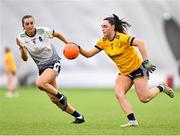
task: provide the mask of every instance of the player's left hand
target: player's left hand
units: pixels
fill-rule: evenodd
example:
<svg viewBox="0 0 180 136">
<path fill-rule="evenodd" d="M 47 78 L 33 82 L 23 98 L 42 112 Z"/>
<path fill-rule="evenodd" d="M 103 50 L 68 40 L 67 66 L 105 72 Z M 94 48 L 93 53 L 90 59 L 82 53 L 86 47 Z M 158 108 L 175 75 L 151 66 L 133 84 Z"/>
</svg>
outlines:
<svg viewBox="0 0 180 136">
<path fill-rule="evenodd" d="M 156 66 L 152 64 L 151 63 L 149 60 L 144 60 L 142 64 L 142 65 L 147 71 L 151 73 L 156 70 Z"/>
</svg>

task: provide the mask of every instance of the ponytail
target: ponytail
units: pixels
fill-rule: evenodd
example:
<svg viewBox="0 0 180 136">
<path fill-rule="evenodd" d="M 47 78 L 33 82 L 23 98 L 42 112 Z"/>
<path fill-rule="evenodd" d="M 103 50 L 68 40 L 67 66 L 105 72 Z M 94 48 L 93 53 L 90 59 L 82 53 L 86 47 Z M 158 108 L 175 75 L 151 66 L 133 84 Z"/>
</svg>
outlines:
<svg viewBox="0 0 180 136">
<path fill-rule="evenodd" d="M 115 31 L 117 31 L 121 33 L 126 33 L 128 28 L 128 27 L 132 26 L 127 22 L 122 20 L 124 19 L 119 19 L 119 17 L 117 15 L 113 14 L 113 17 L 108 17 L 103 20 L 108 20 L 111 25 L 115 25 Z"/>
</svg>

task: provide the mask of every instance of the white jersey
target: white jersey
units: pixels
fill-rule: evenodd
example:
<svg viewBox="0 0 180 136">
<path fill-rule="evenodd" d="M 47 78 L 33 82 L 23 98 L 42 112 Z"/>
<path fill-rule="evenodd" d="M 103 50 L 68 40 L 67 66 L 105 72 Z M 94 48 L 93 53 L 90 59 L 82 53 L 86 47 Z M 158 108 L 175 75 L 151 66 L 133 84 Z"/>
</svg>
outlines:
<svg viewBox="0 0 180 136">
<path fill-rule="evenodd" d="M 27 49 L 30 55 L 33 59 L 37 65 L 39 69 L 43 69 L 44 66 L 55 62 L 59 60 L 60 60 L 60 58 L 57 53 L 55 49 L 50 41 L 53 37 L 52 35 L 54 31 L 48 28 L 42 27 L 37 27 L 36 30 L 35 35 L 31 37 L 27 35 L 25 31 L 19 34 L 18 37 L 19 41 L 23 43 Z"/>
</svg>

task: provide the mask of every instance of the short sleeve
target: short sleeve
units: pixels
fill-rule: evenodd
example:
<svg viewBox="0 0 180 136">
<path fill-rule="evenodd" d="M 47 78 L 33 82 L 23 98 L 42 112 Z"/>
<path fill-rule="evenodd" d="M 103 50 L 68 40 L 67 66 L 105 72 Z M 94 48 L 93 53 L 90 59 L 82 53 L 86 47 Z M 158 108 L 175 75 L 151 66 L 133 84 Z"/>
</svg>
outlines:
<svg viewBox="0 0 180 136">
<path fill-rule="evenodd" d="M 17 35 L 17 39 L 20 40 L 18 41 L 24 44 L 24 40 L 23 40 L 25 36 L 25 33 L 21 33 Z"/>
<path fill-rule="evenodd" d="M 18 40 L 21 41 L 22 41 L 20 34 L 18 34 L 17 37 Z"/>
<path fill-rule="evenodd" d="M 120 36 L 120 41 L 126 43 L 127 43 L 127 44 L 132 46 L 133 40 L 136 38 L 129 35 L 121 33 Z"/>
<path fill-rule="evenodd" d="M 100 50 L 103 50 L 104 48 L 103 39 L 102 39 L 100 40 L 99 40 L 97 44 L 94 46 Z"/>
<path fill-rule="evenodd" d="M 53 38 L 53 36 L 54 30 L 52 29 L 46 28 L 48 27 L 43 27 L 44 30 L 46 34 L 49 38 Z"/>
</svg>

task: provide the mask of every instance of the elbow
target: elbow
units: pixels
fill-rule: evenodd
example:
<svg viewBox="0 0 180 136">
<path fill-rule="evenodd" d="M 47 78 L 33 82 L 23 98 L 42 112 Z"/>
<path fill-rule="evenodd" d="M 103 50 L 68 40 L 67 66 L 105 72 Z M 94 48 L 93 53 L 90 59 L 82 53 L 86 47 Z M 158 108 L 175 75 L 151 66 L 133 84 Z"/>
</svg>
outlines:
<svg viewBox="0 0 180 136">
<path fill-rule="evenodd" d="M 27 61 L 29 59 L 25 58 L 21 58 L 24 60 L 22 61 Z"/>
<path fill-rule="evenodd" d="M 91 57 L 91 55 L 87 55 L 84 57 L 89 58 Z"/>
<path fill-rule="evenodd" d="M 89 58 L 93 56 L 94 55 L 89 53 L 84 57 Z"/>
<path fill-rule="evenodd" d="M 92 55 L 89 53 L 84 53 L 80 52 L 81 55 L 87 58 L 90 58 Z"/>
<path fill-rule="evenodd" d="M 27 61 L 29 59 L 26 57 L 21 57 L 23 61 Z"/>
<path fill-rule="evenodd" d="M 86 58 L 90 58 L 90 56 L 88 55 L 81 54 Z"/>
</svg>

